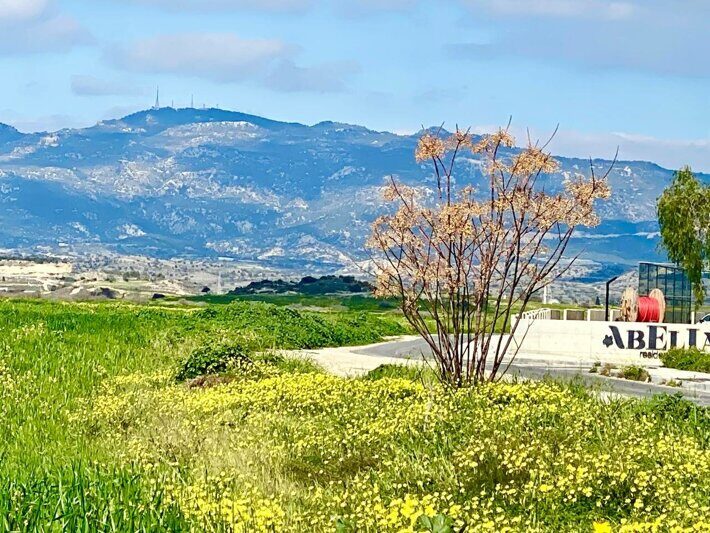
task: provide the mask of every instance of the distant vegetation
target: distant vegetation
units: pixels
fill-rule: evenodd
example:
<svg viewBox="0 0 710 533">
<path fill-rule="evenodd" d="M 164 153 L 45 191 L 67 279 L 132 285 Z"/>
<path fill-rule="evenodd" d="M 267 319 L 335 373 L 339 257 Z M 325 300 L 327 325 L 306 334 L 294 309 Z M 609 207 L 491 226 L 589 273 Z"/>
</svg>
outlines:
<svg viewBox="0 0 710 533">
<path fill-rule="evenodd" d="M 283 294 L 261 293 L 259 294 L 237 295 L 205 295 L 188 297 L 186 301 L 197 302 L 204 302 L 212 304 L 227 304 L 237 301 L 252 301 L 270 303 L 281 306 L 288 306 L 294 308 L 304 308 L 337 311 L 347 310 L 354 311 L 370 311 L 393 312 L 399 308 L 399 303 L 393 299 L 377 299 L 369 295 L 354 294 L 350 295 L 342 294 L 333 294 L 314 296 L 299 294 Z"/>
<path fill-rule="evenodd" d="M 352 276 L 342 276 L 328 275 L 317 278 L 310 276 L 303 277 L 300 281 L 268 280 L 253 282 L 246 286 L 237 288 L 228 293 L 232 295 L 275 294 L 291 293 L 309 295 L 322 295 L 342 293 L 364 293 L 369 292 L 374 288 L 371 284 L 365 281 L 358 280 Z"/>
<path fill-rule="evenodd" d="M 329 275 L 317 278 L 309 276 L 304 277 L 300 281 L 268 280 L 253 282 L 246 286 L 235 289 L 226 294 L 218 295 L 206 293 L 198 296 L 188 297 L 187 301 L 204 302 L 215 304 L 225 304 L 237 301 L 257 301 L 295 308 L 306 308 L 336 311 L 397 311 L 401 306 L 395 298 L 374 298 L 370 292 L 373 288 L 369 282 L 358 280 L 352 276 L 341 276 Z"/>
<path fill-rule="evenodd" d="M 0 254 L 0 261 L 15 261 L 28 262 L 40 264 L 53 264 L 62 262 L 62 258 L 55 257 L 31 254 L 10 253 L 8 254 Z"/>
</svg>

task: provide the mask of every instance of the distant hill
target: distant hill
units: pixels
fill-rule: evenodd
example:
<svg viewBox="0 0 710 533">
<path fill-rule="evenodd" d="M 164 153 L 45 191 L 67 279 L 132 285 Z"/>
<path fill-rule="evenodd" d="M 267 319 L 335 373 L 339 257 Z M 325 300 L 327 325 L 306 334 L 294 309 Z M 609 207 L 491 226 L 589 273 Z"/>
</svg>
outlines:
<svg viewBox="0 0 710 533">
<path fill-rule="evenodd" d="M 310 126 L 217 109 L 164 109 L 143 111 L 83 129 L 67 129 L 51 133 L 22 134 L 10 126 L 0 126 L 0 248 L 27 251 L 52 249 L 85 253 L 98 247 L 122 253 L 167 257 L 180 256 L 192 257 L 221 256 L 262 263 L 271 267 L 318 271 L 352 268 L 356 262 L 367 259 L 362 247 L 371 222 L 383 209 L 379 194 L 387 176 L 393 175 L 408 183 L 430 188 L 434 182 L 429 167 L 415 163 L 413 156 L 417 135 L 403 136 L 347 124 L 324 122 Z M 575 235 L 570 249 L 592 260 L 629 265 L 640 259 L 658 259 L 654 201 L 672 177 L 672 171 L 647 162 L 620 162 L 611 174 L 612 200 L 599 206 L 605 222 L 598 228 Z M 561 174 L 546 178 L 544 185 L 549 191 L 558 189 L 565 175 L 588 169 L 588 160 L 561 157 Z M 481 161 L 470 155 L 461 158 L 461 170 L 475 180 L 482 176 Z M 596 169 L 607 168 L 609 161 L 594 160 Z"/>
<path fill-rule="evenodd" d="M 369 292 L 374 288 L 370 283 L 358 280 L 351 276 L 339 276 L 329 275 L 317 278 L 310 276 L 303 277 L 300 281 L 268 280 L 253 282 L 246 286 L 237 288 L 228 293 L 232 295 L 277 294 L 283 294 L 290 293 L 308 295 L 322 295 L 344 293 L 364 293 Z"/>
</svg>

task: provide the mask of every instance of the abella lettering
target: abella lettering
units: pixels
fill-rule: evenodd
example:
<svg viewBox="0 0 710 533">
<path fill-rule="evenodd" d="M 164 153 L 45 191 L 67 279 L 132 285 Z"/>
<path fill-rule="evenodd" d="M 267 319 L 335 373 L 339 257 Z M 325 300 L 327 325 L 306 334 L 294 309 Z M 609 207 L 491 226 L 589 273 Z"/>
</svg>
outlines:
<svg viewBox="0 0 710 533">
<path fill-rule="evenodd" d="M 665 349 L 665 334 L 667 330 L 664 326 L 659 327 L 654 325 L 649 327 L 648 346 L 649 350 L 659 350 Z"/>
<path fill-rule="evenodd" d="M 638 329 L 621 329 L 616 325 L 609 325 L 609 334 L 605 335 L 602 341 L 607 348 L 614 346 L 619 349 L 644 350 L 651 352 L 668 349 L 682 345 L 699 348 L 706 351 L 710 351 L 710 331 L 702 331 L 696 328 L 689 328 L 685 330 L 670 330 L 666 325 L 649 325 L 646 330 Z M 682 341 L 686 341 L 684 345 Z"/>
</svg>

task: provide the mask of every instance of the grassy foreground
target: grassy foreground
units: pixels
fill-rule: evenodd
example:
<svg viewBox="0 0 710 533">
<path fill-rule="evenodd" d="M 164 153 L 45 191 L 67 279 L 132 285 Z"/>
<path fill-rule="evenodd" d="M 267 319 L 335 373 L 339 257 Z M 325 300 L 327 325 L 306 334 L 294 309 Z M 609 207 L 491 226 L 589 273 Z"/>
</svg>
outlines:
<svg viewBox="0 0 710 533">
<path fill-rule="evenodd" d="M 580 388 L 552 384 L 499 384 L 451 393 L 398 369 L 380 370 L 367 379 L 344 379 L 326 375 L 309 363 L 268 358 L 230 372 L 229 379 L 193 386 L 175 381 L 175 370 L 191 350 L 215 339 L 237 340 L 256 349 L 312 347 L 373 341 L 401 330 L 397 323 L 371 315 L 302 313 L 252 302 L 198 309 L 134 307 L 115 305 L 2 302 L 0 306 L 0 530 L 368 531 L 560 531 L 710 531 L 710 420 L 708 412 L 672 397 L 648 401 L 600 401 Z"/>
</svg>

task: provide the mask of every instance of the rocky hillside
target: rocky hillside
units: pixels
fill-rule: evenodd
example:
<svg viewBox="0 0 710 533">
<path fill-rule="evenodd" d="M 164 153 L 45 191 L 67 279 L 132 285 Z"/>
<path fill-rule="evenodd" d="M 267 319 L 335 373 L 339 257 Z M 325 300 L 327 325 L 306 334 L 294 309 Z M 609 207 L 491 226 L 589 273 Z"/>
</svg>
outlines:
<svg viewBox="0 0 710 533">
<path fill-rule="evenodd" d="M 402 136 L 329 121 L 310 126 L 215 109 L 161 109 L 141 112 L 84 129 L 72 129 L 40 134 L 24 134 L 0 124 L 0 247 L 15 250 L 59 249 L 80 251 L 100 248 L 125 253 L 164 257 L 192 256 L 197 257 L 224 256 L 286 268 L 340 268 L 366 258 L 361 249 L 371 221 L 381 209 L 380 190 L 386 176 L 393 174 L 407 182 L 427 186 L 433 182 L 428 167 L 416 164 L 412 156 L 417 136 Z M 605 223 L 591 231 L 579 233 L 572 244 L 590 260 L 612 264 L 631 264 L 639 258 L 656 258 L 657 225 L 653 222 L 655 200 L 671 178 L 673 173 L 652 163 L 621 161 L 611 174 L 613 200 L 600 207 Z M 561 158 L 562 174 L 588 170 L 588 160 Z M 474 180 L 481 174 L 480 161 L 470 158 L 461 161 Z M 546 186 L 553 189 L 561 183 L 562 175 L 550 178 Z M 593 164 L 600 170 L 609 164 L 600 159 Z"/>
</svg>

